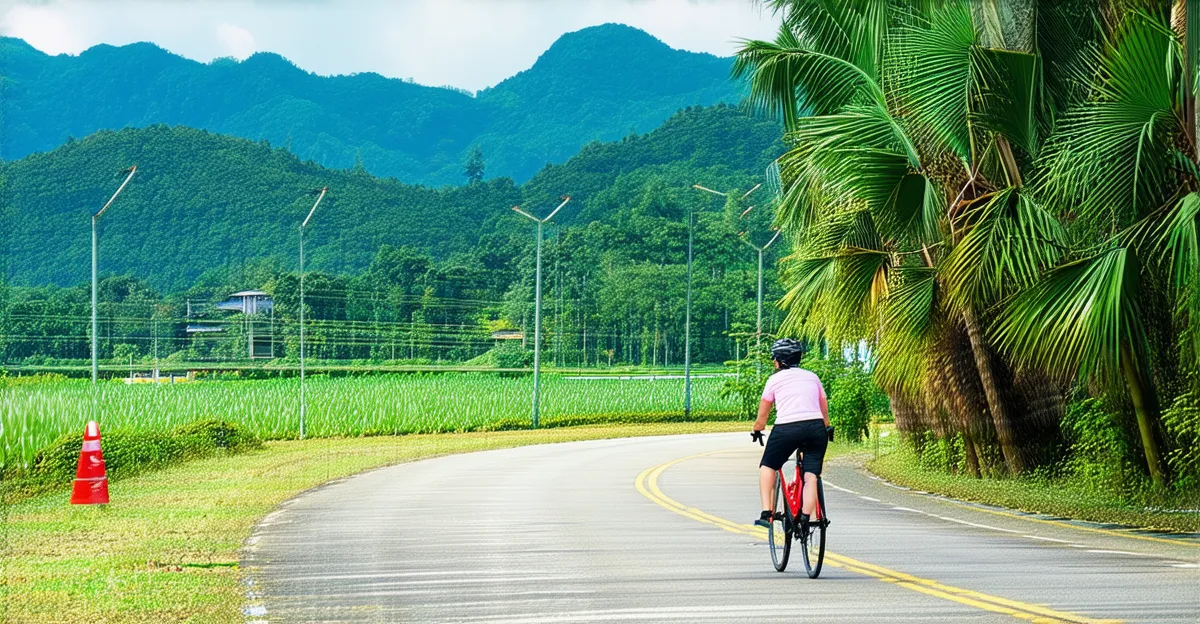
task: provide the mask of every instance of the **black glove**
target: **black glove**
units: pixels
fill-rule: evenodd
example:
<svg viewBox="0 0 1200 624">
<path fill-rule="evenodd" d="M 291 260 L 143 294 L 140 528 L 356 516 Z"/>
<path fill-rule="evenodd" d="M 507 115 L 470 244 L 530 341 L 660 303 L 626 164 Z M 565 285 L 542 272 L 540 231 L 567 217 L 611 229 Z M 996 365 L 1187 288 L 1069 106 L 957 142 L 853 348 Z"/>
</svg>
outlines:
<svg viewBox="0 0 1200 624">
<path fill-rule="evenodd" d="M 763 432 L 758 430 L 756 430 L 751 432 L 752 442 L 756 441 L 762 446 L 764 445 L 763 441 L 764 437 Z"/>
<path fill-rule="evenodd" d="M 831 426 L 826 426 L 826 432 L 827 438 L 829 442 L 833 442 L 835 435 L 835 429 Z"/>
</svg>

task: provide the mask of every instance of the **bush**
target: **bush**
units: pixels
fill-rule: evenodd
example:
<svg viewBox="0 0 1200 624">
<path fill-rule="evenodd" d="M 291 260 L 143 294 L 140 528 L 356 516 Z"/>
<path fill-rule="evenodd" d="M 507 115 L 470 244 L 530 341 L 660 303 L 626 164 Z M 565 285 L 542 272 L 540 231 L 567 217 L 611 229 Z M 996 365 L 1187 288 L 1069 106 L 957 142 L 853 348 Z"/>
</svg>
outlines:
<svg viewBox="0 0 1200 624">
<path fill-rule="evenodd" d="M 1174 447 L 1167 456 L 1167 462 L 1174 477 L 1176 488 L 1183 490 L 1193 490 L 1200 489 L 1200 390 L 1182 394 L 1176 398 L 1171 407 L 1163 412 L 1162 417 L 1163 425 L 1172 441 Z"/>
<path fill-rule="evenodd" d="M 222 452 L 240 452 L 262 447 L 262 441 L 238 424 L 215 420 L 208 420 L 181 426 L 169 433 L 150 431 L 116 431 L 103 434 L 102 443 L 106 469 L 110 479 L 119 479 L 150 470 L 164 468 L 188 459 L 210 456 Z M 34 480 L 69 483 L 74 477 L 82 443 L 82 434 L 69 434 L 63 436 L 35 455 L 29 477 Z"/>
<path fill-rule="evenodd" d="M 860 369 L 851 369 L 834 381 L 828 393 L 830 422 L 842 439 L 855 442 L 860 441 L 869 436 L 869 428 L 872 416 L 876 415 L 873 394 L 880 393 L 870 374 Z"/>
<path fill-rule="evenodd" d="M 1138 451 L 1130 441 L 1120 415 L 1106 408 L 1103 402 L 1096 398 L 1088 398 L 1068 404 L 1061 425 L 1061 430 L 1068 445 L 1062 467 L 1065 473 L 1092 486 L 1117 491 L 1126 489 L 1135 479 L 1136 471 L 1132 463 Z"/>
</svg>

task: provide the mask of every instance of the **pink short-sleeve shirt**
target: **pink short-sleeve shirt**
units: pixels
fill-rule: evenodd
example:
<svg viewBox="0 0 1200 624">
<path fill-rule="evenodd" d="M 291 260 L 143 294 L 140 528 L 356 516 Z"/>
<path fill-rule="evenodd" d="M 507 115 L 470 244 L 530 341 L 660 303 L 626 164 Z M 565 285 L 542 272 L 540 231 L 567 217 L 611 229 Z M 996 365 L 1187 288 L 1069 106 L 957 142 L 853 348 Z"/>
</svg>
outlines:
<svg viewBox="0 0 1200 624">
<path fill-rule="evenodd" d="M 787 368 L 774 373 L 768 380 L 764 388 L 762 400 L 773 402 L 776 410 L 775 425 L 806 420 L 823 419 L 821 408 L 821 399 L 825 397 L 825 392 L 817 375 L 808 370 L 797 368 Z"/>
</svg>

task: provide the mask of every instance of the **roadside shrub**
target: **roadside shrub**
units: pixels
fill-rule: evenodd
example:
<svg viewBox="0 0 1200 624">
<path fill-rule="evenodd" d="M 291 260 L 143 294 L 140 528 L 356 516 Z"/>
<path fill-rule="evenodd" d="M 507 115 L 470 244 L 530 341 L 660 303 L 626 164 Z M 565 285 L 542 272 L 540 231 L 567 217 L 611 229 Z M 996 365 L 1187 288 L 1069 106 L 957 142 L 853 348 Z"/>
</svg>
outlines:
<svg viewBox="0 0 1200 624">
<path fill-rule="evenodd" d="M 213 455 L 219 452 L 240 452 L 262 447 L 262 442 L 246 429 L 236 424 L 217 420 L 209 420 L 181 426 L 170 432 L 143 431 L 129 432 L 119 430 L 103 434 L 102 443 L 106 469 L 111 480 L 119 479 L 150 470 L 165 468 L 181 461 Z M 36 481 L 70 482 L 74 477 L 82 443 L 82 433 L 64 435 L 35 455 L 29 477 Z"/>
<path fill-rule="evenodd" d="M 1200 490 L 1200 390 L 1179 395 L 1168 410 L 1164 410 L 1162 417 L 1163 425 L 1175 445 L 1167 456 L 1167 461 L 1173 475 L 1176 488 L 1182 490 Z"/>
<path fill-rule="evenodd" d="M 1127 489 L 1135 472 L 1130 460 L 1134 451 L 1122 422 L 1120 415 L 1106 408 L 1103 402 L 1096 398 L 1087 398 L 1069 404 L 1061 424 L 1061 431 L 1069 446 L 1063 464 L 1064 472 L 1095 487 L 1117 490 Z"/>
<path fill-rule="evenodd" d="M 852 369 L 835 380 L 828 392 L 830 422 L 842 439 L 849 441 L 858 442 L 868 437 L 871 418 L 874 413 L 873 394 L 879 391 L 870 374 L 860 369 Z"/>
<path fill-rule="evenodd" d="M 175 429 L 173 434 L 182 440 L 186 453 L 196 455 L 205 455 L 217 450 L 221 450 L 237 452 L 261 448 L 263 442 L 247 429 L 235 423 L 218 420 L 206 420 L 183 425 Z"/>
</svg>

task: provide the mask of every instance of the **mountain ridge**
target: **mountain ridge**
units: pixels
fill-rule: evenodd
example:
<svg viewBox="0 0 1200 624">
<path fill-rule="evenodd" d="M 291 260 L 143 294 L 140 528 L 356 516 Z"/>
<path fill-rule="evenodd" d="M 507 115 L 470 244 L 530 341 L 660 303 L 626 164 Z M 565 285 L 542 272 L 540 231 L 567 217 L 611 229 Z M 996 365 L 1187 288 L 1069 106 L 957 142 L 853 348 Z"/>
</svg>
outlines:
<svg viewBox="0 0 1200 624">
<path fill-rule="evenodd" d="M 86 136 L 98 130 L 166 124 L 184 125 L 288 147 L 303 159 L 312 159 L 330 168 L 349 168 L 360 163 L 371 173 L 417 184 L 437 185 L 461 182 L 464 156 L 476 146 L 484 150 L 488 177 L 511 177 L 523 183 L 548 163 L 563 162 L 591 141 L 605 141 L 655 128 L 680 108 L 740 100 L 740 86 L 728 80 L 729 59 L 674 49 L 647 33 L 629 26 L 606 24 L 567 33 L 546 50 L 531 67 L 471 96 L 454 89 L 422 85 L 369 72 L 321 77 L 272 52 L 259 52 L 242 61 L 218 59 L 206 64 L 179 56 L 150 43 L 94 46 L 76 56 L 43 54 L 19 39 L 0 38 L 5 97 L 0 105 L 5 131 L 0 143 L 0 157 L 10 160 L 59 146 L 70 136 Z"/>
</svg>

